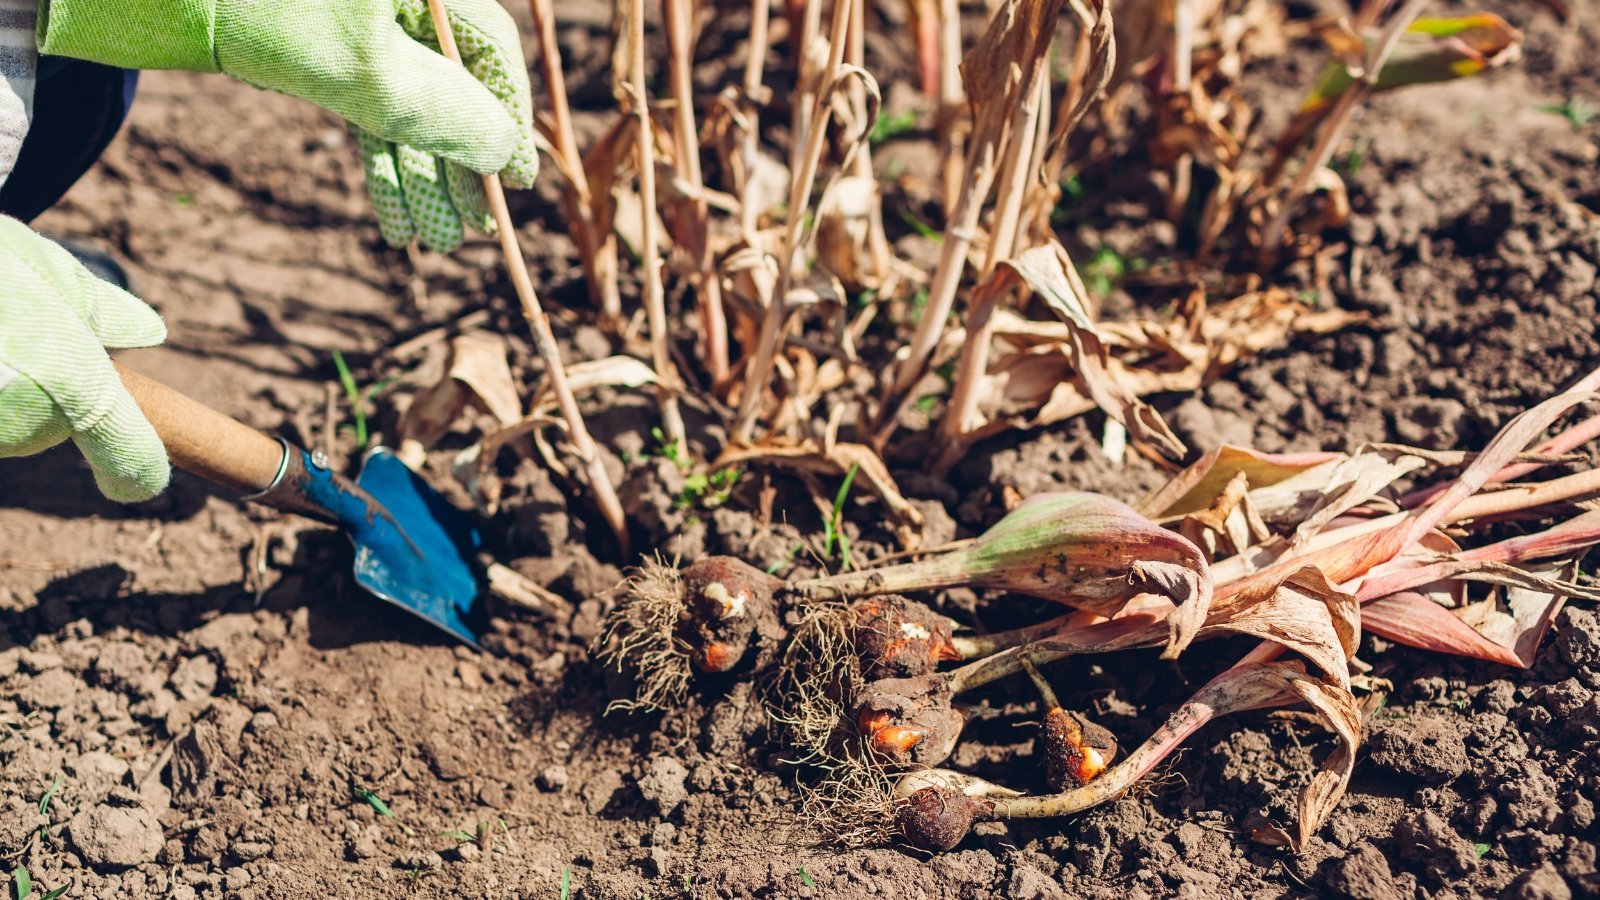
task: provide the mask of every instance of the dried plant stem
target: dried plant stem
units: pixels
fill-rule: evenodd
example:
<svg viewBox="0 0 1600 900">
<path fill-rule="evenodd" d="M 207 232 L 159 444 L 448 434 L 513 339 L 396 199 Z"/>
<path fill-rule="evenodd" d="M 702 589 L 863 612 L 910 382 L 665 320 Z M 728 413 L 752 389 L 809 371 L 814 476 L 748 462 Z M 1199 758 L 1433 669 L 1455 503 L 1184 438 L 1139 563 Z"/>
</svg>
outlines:
<svg viewBox="0 0 1600 900">
<path fill-rule="evenodd" d="M 792 169 L 787 214 L 776 289 L 764 315 L 756 347 L 748 369 L 733 432 L 734 442 L 751 443 L 756 418 L 771 379 L 774 361 L 788 323 L 787 294 L 800 259 L 806 215 L 815 179 L 826 144 L 827 125 L 831 115 L 830 97 L 841 70 L 852 0 L 836 0 L 829 42 L 828 58 L 820 77 L 820 84 L 809 105 L 815 108 L 806 117 L 805 146 L 797 168 Z M 810 7 L 816 6 L 821 0 L 812 0 Z"/>
<path fill-rule="evenodd" d="M 1035 77 L 1036 87 L 1016 110 L 1007 139 L 995 207 L 991 241 L 987 251 L 983 274 L 988 277 L 1000 262 L 1014 255 L 1024 200 L 1035 169 L 1035 152 L 1042 114 L 1048 100 L 1049 84 L 1047 79 Z M 987 371 L 993 328 L 992 315 L 1005 291 L 981 290 L 974 294 L 966 325 L 966 339 L 957 365 L 955 382 L 948 407 L 939 427 L 939 437 L 944 446 L 940 468 L 950 463 L 963 435 L 977 423 L 979 388 Z"/>
<path fill-rule="evenodd" d="M 1191 91 L 1194 20 L 1193 0 L 1173 0 L 1174 32 L 1172 83 L 1170 102 L 1175 98 L 1183 98 L 1187 103 Z M 1184 152 L 1174 163 L 1168 201 L 1167 218 L 1175 223 L 1180 222 L 1187 202 L 1192 182 L 1193 156 Z"/>
<path fill-rule="evenodd" d="M 796 61 L 797 84 L 792 113 L 791 127 L 793 135 L 789 150 L 789 165 L 791 177 L 801 168 L 815 107 L 815 99 L 819 92 L 821 73 L 813 74 L 808 71 L 811 49 L 820 35 L 822 0 L 798 0 L 800 4 L 801 26 L 797 34 Z M 830 56 L 834 48 L 830 46 Z"/>
<path fill-rule="evenodd" d="M 483 175 L 486 196 L 496 223 L 504 261 L 532 333 L 537 351 L 545 365 L 552 393 L 555 397 L 577 454 L 583 461 L 600 510 L 615 534 L 624 557 L 628 554 L 629 542 L 623 510 L 599 452 L 588 430 L 571 389 L 548 318 L 541 305 L 523 257 L 498 174 Z M 457 64 L 461 60 L 442 0 L 429 0 L 429 10 L 445 56 Z"/>
<path fill-rule="evenodd" d="M 1360 77 L 1355 79 L 1339 97 L 1323 124 L 1309 156 L 1284 195 L 1263 236 L 1262 257 L 1264 262 L 1275 260 L 1281 248 L 1290 219 L 1300 199 L 1304 196 L 1317 172 L 1327 164 L 1350 122 L 1356 109 L 1374 90 L 1380 73 L 1404 32 L 1420 15 L 1431 0 L 1406 0 L 1405 5 L 1392 15 L 1379 37 L 1368 47 Z"/>
<path fill-rule="evenodd" d="M 1596 415 L 1569 428 L 1550 440 L 1536 447 L 1534 452 L 1544 454 L 1559 454 L 1569 452 L 1600 437 L 1600 415 Z M 1399 501 L 1400 505 L 1408 509 L 1413 509 L 1430 502 L 1447 489 L 1448 484 L 1440 484 L 1404 495 Z M 1506 467 L 1487 480 L 1487 484 L 1504 483 L 1541 468 L 1541 463 L 1518 463 Z"/>
<path fill-rule="evenodd" d="M 650 117 L 644 57 L 644 0 L 631 0 L 631 12 L 629 24 L 630 58 L 629 69 L 632 98 L 638 122 L 636 151 L 642 216 L 641 229 L 641 253 L 644 272 L 644 304 L 647 316 L 653 368 L 657 378 L 656 392 L 661 413 L 663 430 L 669 442 L 680 449 L 686 449 L 686 437 L 675 389 L 679 383 L 668 345 L 668 330 L 661 274 L 661 257 L 658 244 L 654 130 Z"/>
<path fill-rule="evenodd" d="M 726 381 L 729 365 L 727 328 L 720 284 L 710 251 L 708 229 L 708 206 L 704 196 L 698 137 L 695 121 L 692 75 L 693 25 L 693 0 L 665 0 L 664 11 L 671 48 L 670 73 L 676 108 L 674 122 L 675 152 L 678 173 L 694 196 L 681 202 L 678 243 L 695 266 L 693 280 L 697 295 L 706 365 L 714 385 Z"/>
<path fill-rule="evenodd" d="M 614 328 L 619 328 L 623 319 L 618 281 L 616 238 L 608 231 L 602 234 L 593 217 L 593 197 L 581 154 L 578 148 L 566 90 L 560 48 L 556 38 L 551 0 L 530 0 L 530 7 L 538 36 L 541 62 L 553 123 L 553 143 L 572 188 L 569 219 L 574 227 L 574 237 L 583 260 L 585 275 L 591 297 L 600 307 L 603 318 Z"/>
<path fill-rule="evenodd" d="M 952 637 L 952 644 L 964 660 L 980 659 L 1008 649 L 1041 640 L 1058 634 L 1068 627 L 1076 613 L 1068 613 L 1037 624 L 1007 631 L 976 635 L 956 635 Z"/>
<path fill-rule="evenodd" d="M 938 0 L 938 85 L 937 132 L 943 181 L 942 202 L 947 218 L 953 216 L 966 172 L 965 141 L 960 121 L 965 99 L 959 68 L 962 54 L 959 5 L 957 0 Z"/>
<path fill-rule="evenodd" d="M 961 181 L 954 212 L 946 229 L 927 304 L 909 345 L 907 355 L 896 368 L 894 377 L 885 394 L 872 437 L 875 446 L 882 447 L 894 429 L 910 390 L 924 374 L 928 361 L 941 337 L 958 289 L 983 204 L 996 177 L 996 142 L 981 137 L 971 146 L 967 178 Z"/>
<path fill-rule="evenodd" d="M 751 23 L 743 81 L 743 89 L 746 105 L 745 114 L 747 121 L 742 137 L 741 154 L 743 183 L 740 187 L 740 224 L 741 234 L 746 244 L 753 246 L 760 210 L 755 208 L 751 191 L 760 151 L 760 96 L 763 92 L 765 58 L 769 49 L 770 0 L 752 0 Z"/>
<path fill-rule="evenodd" d="M 871 264 L 870 274 L 874 278 L 882 278 L 889 272 L 891 253 L 882 220 L 881 202 L 876 199 L 871 206 L 867 242 L 867 247 Z M 862 0 L 853 4 L 847 39 L 847 63 L 859 70 L 865 71 L 865 55 L 866 3 Z M 869 116 L 866 88 L 860 79 L 852 79 L 847 87 L 852 115 L 859 128 L 863 126 Z M 874 178 L 872 147 L 870 140 L 863 140 L 856 147 L 852 156 L 852 175 L 868 179 Z"/>
</svg>

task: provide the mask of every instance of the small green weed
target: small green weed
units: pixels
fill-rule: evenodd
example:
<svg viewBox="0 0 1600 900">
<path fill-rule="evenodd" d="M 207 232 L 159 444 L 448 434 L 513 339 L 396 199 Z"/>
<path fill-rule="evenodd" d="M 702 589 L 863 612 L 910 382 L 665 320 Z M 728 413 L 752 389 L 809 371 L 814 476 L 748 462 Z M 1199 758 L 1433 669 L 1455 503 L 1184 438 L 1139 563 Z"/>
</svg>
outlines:
<svg viewBox="0 0 1600 900">
<path fill-rule="evenodd" d="M 381 816 L 388 818 L 394 818 L 395 814 L 390 806 L 372 790 L 364 788 L 359 788 L 354 792 L 357 798 L 367 803 Z"/>
<path fill-rule="evenodd" d="M 1600 113 L 1600 107 L 1596 107 L 1586 99 L 1574 96 L 1569 98 L 1562 104 L 1547 105 L 1539 107 L 1539 111 L 1559 115 L 1568 120 L 1574 129 L 1581 129 L 1595 119 Z"/>
<path fill-rule="evenodd" d="M 1084 270 L 1091 292 L 1103 296 L 1109 294 L 1115 285 L 1125 273 L 1127 268 L 1125 261 L 1117 252 L 1108 247 L 1100 247 L 1092 256 Z"/>
<path fill-rule="evenodd" d="M 897 114 L 880 116 L 875 123 L 869 138 L 870 144 L 880 144 L 894 139 L 914 130 L 918 126 L 919 117 L 916 111 L 912 110 Z"/>
<path fill-rule="evenodd" d="M 835 496 L 830 516 L 824 523 L 824 543 L 823 554 L 824 558 L 831 558 L 836 543 L 839 549 L 842 564 L 847 570 L 851 565 L 850 550 L 850 542 L 843 530 L 843 510 L 850 490 L 859 468 L 859 464 L 852 464 Z"/>
<path fill-rule="evenodd" d="M 72 885 L 64 885 L 35 896 L 33 883 L 29 871 L 23 866 L 19 865 L 12 873 L 16 900 L 55 900 L 63 895 Z"/>
<path fill-rule="evenodd" d="M 340 351 L 334 349 L 332 356 L 340 381 L 351 407 L 352 424 L 344 426 L 342 430 L 352 431 L 357 441 L 359 450 L 366 451 L 369 439 L 367 414 L 370 402 L 389 385 L 391 379 L 383 379 L 363 389 L 358 386 L 352 373 Z"/>
<path fill-rule="evenodd" d="M 798 868 L 798 874 L 803 884 L 808 888 L 816 886 L 813 878 L 803 865 Z"/>
<path fill-rule="evenodd" d="M 648 455 L 667 459 L 682 469 L 688 469 L 692 464 L 680 443 L 676 441 L 669 441 L 660 427 L 652 427 L 651 435 L 655 443 L 654 448 L 648 451 Z"/>
<path fill-rule="evenodd" d="M 1487 843 L 1476 843 L 1474 846 L 1476 857 L 1481 859 L 1492 849 L 1491 845 Z"/>
<path fill-rule="evenodd" d="M 787 565 L 791 564 L 800 551 L 804 549 L 804 543 L 797 543 L 789 549 L 786 555 L 775 560 L 766 567 L 765 571 L 769 574 L 775 574 L 781 569 Z"/>
<path fill-rule="evenodd" d="M 356 798 L 369 804 L 381 817 L 399 819 L 388 803 L 371 790 L 364 788 L 358 788 L 355 792 Z M 410 836 L 414 834 L 414 830 L 409 826 L 401 822 L 399 826 L 404 834 Z"/>
<path fill-rule="evenodd" d="M 570 866 L 564 865 L 562 871 L 560 883 L 560 900 L 570 900 L 571 890 L 571 871 Z"/>
<path fill-rule="evenodd" d="M 900 217 L 906 224 L 923 237 L 942 243 L 944 235 L 924 221 L 909 209 L 902 207 L 900 211 Z"/>
<path fill-rule="evenodd" d="M 708 474 L 704 473 L 694 473 L 685 477 L 685 486 L 676 501 L 676 506 L 681 509 L 694 508 L 717 509 L 727 502 L 740 477 L 740 472 L 732 467 Z"/>
</svg>

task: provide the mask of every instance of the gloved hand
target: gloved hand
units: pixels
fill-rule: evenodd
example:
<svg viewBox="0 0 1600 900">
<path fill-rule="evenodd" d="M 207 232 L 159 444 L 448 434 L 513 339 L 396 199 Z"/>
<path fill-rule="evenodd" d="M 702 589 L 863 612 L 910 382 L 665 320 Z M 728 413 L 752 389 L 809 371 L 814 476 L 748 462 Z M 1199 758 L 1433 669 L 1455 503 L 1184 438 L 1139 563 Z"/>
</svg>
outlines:
<svg viewBox="0 0 1600 900">
<path fill-rule="evenodd" d="M 255 85 L 306 99 L 335 112 L 357 126 L 369 184 L 385 239 L 399 247 L 415 234 L 430 248 L 446 253 L 461 244 L 463 221 L 488 232 L 493 227 L 476 173 L 501 172 L 508 187 L 529 187 L 538 172 L 529 83 L 517 25 L 496 0 L 445 0 L 451 24 L 468 73 L 440 54 L 425 0 L 43 0 L 40 10 L 39 51 L 129 68 L 221 71 Z"/>
<path fill-rule="evenodd" d="M 159 315 L 136 297 L 93 276 L 64 249 L 11 218 L 0 215 L 0 379 L 0 457 L 27 456 L 71 438 L 85 456 L 104 495 L 126 503 L 150 498 L 165 488 L 171 475 L 166 452 L 156 433 L 123 386 L 104 348 L 148 347 L 163 342 L 167 331 Z"/>
</svg>

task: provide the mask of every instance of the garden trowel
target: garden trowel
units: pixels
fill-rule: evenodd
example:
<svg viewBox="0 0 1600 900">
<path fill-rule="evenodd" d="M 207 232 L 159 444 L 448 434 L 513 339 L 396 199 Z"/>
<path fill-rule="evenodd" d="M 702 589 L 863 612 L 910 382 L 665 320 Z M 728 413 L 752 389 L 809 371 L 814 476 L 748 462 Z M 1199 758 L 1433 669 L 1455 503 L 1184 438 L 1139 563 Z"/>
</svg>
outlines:
<svg viewBox="0 0 1600 900">
<path fill-rule="evenodd" d="M 175 390 L 118 364 L 118 374 L 163 441 L 173 465 L 216 484 L 246 493 L 246 499 L 337 525 L 349 535 L 355 547 L 354 573 L 357 583 L 376 596 L 416 615 L 476 648 L 481 632 L 482 609 L 475 605 L 483 587 L 475 554 L 482 540 L 470 520 L 390 451 L 379 447 L 367 453 L 356 482 L 332 470 L 321 452 L 311 453 L 281 438 L 273 438 L 193 400 Z"/>
</svg>

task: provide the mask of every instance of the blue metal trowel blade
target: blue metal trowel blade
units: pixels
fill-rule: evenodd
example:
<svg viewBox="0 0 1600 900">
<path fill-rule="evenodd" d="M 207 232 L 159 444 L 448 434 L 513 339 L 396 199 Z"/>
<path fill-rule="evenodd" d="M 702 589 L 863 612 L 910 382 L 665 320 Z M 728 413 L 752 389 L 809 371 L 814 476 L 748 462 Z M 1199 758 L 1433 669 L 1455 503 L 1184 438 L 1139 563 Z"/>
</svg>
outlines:
<svg viewBox="0 0 1600 900">
<path fill-rule="evenodd" d="M 438 493 L 402 461 L 385 448 L 376 448 L 367 455 L 356 483 L 382 505 L 392 519 L 350 533 L 355 546 L 354 575 L 359 584 L 372 593 L 445 630 L 476 648 L 483 629 L 483 612 L 477 601 L 482 589 L 476 557 L 482 538 L 468 516 Z"/>
</svg>

